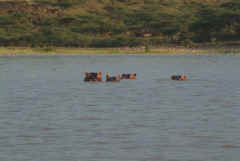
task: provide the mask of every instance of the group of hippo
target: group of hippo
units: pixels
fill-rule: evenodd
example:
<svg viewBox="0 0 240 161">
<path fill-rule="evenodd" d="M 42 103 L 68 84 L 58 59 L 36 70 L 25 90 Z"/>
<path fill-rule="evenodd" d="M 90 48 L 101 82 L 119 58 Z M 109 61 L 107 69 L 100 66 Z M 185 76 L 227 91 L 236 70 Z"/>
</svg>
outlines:
<svg viewBox="0 0 240 161">
<path fill-rule="evenodd" d="M 85 72 L 85 76 L 84 81 L 87 82 L 103 82 L 102 76 L 102 72 Z M 106 78 L 106 80 L 104 81 L 109 82 L 118 82 L 122 79 L 134 79 L 132 80 L 136 79 L 136 73 L 132 73 L 134 74 L 121 74 L 120 76 L 120 74 L 116 76 L 109 76 L 107 73 Z M 186 80 L 186 76 L 182 74 L 183 75 L 172 75 L 171 78 L 173 80 L 182 81 Z"/>
<path fill-rule="evenodd" d="M 97 73 L 91 72 L 85 72 L 85 76 L 84 81 L 87 82 L 101 82 L 103 81 L 102 77 L 102 73 L 100 72 L 95 72 Z M 106 78 L 106 82 L 118 82 L 122 79 L 136 79 L 136 73 L 132 74 L 125 74 L 114 76 L 109 76 L 107 73 Z"/>
<path fill-rule="evenodd" d="M 182 75 L 184 74 L 180 75 L 172 75 L 171 78 L 173 80 L 177 80 L 182 81 L 187 79 L 186 76 L 187 75 Z"/>
</svg>

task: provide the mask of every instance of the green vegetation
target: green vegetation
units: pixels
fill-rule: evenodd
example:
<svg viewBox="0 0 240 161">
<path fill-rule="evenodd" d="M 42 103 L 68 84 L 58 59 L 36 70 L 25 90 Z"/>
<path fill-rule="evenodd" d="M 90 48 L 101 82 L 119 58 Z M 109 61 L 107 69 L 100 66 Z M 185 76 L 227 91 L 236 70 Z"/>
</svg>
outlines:
<svg viewBox="0 0 240 161">
<path fill-rule="evenodd" d="M 39 0 L 23 1 L 13 0 L 9 1 L 0 1 L 0 46 L 7 47 L 9 46 L 42 48 L 48 51 L 54 50 L 53 46 L 56 47 L 107 48 L 118 47 L 137 47 L 141 46 L 145 47 L 145 52 L 150 52 L 150 47 L 168 45 L 182 45 L 188 47 L 194 47 L 208 43 L 216 44 L 226 42 L 225 44 L 232 46 L 236 46 L 240 44 L 240 0 L 148 0 Z"/>
</svg>

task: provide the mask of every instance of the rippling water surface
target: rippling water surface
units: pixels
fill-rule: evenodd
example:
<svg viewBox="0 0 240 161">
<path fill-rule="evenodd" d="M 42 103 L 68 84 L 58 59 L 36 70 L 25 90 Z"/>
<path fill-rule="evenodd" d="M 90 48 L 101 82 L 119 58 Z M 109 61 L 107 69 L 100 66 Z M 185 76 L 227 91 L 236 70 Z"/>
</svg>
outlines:
<svg viewBox="0 0 240 161">
<path fill-rule="evenodd" d="M 240 62 L 240 57 L 232 55 L 88 55 L 62 56 L 30 56 L 0 57 L 0 160 L 11 161 L 238 161 L 240 156 Z M 107 73 L 113 75 L 124 73 L 137 73 L 137 80 L 123 80 L 119 83 L 84 83 L 83 78 L 86 71 L 93 72 L 102 71 L 104 78 Z M 170 80 L 170 75 L 185 73 L 189 80 L 180 82 Z"/>
</svg>

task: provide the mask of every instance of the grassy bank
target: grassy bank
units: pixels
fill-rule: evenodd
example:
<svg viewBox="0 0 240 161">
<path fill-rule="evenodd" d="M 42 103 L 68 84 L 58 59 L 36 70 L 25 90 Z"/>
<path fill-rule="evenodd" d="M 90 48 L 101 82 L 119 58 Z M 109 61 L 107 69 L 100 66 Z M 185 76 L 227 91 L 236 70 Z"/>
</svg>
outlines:
<svg viewBox="0 0 240 161">
<path fill-rule="evenodd" d="M 56 54 L 240 54 L 240 47 L 216 47 L 218 46 L 213 47 L 209 46 L 199 47 L 191 47 L 191 48 L 180 46 L 172 47 L 168 47 L 164 46 L 166 47 L 150 47 L 146 48 L 146 47 L 131 48 L 125 47 L 127 48 L 77 48 L 55 47 L 39 48 L 23 47 L 0 47 L 0 55 L 12 55 L 31 54 L 31 55 L 38 54 L 45 54 L 49 55 Z"/>
</svg>

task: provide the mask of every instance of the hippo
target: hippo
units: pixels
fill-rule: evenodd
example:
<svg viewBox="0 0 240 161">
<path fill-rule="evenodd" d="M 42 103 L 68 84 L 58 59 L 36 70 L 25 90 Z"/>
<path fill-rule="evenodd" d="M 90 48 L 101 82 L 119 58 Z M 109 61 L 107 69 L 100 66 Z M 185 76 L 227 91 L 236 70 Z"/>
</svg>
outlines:
<svg viewBox="0 0 240 161">
<path fill-rule="evenodd" d="M 136 79 L 136 73 L 132 74 L 123 74 L 121 75 L 121 79 Z"/>
<path fill-rule="evenodd" d="M 102 73 L 100 72 L 85 72 L 85 76 L 84 81 L 87 82 L 102 82 Z"/>
<path fill-rule="evenodd" d="M 120 82 L 120 77 L 121 79 L 120 75 L 110 77 L 107 73 L 106 78 L 106 82 Z"/>
<path fill-rule="evenodd" d="M 173 80 L 177 80 L 181 81 L 186 80 L 186 76 L 182 74 L 183 75 L 172 75 L 171 78 Z"/>
</svg>

